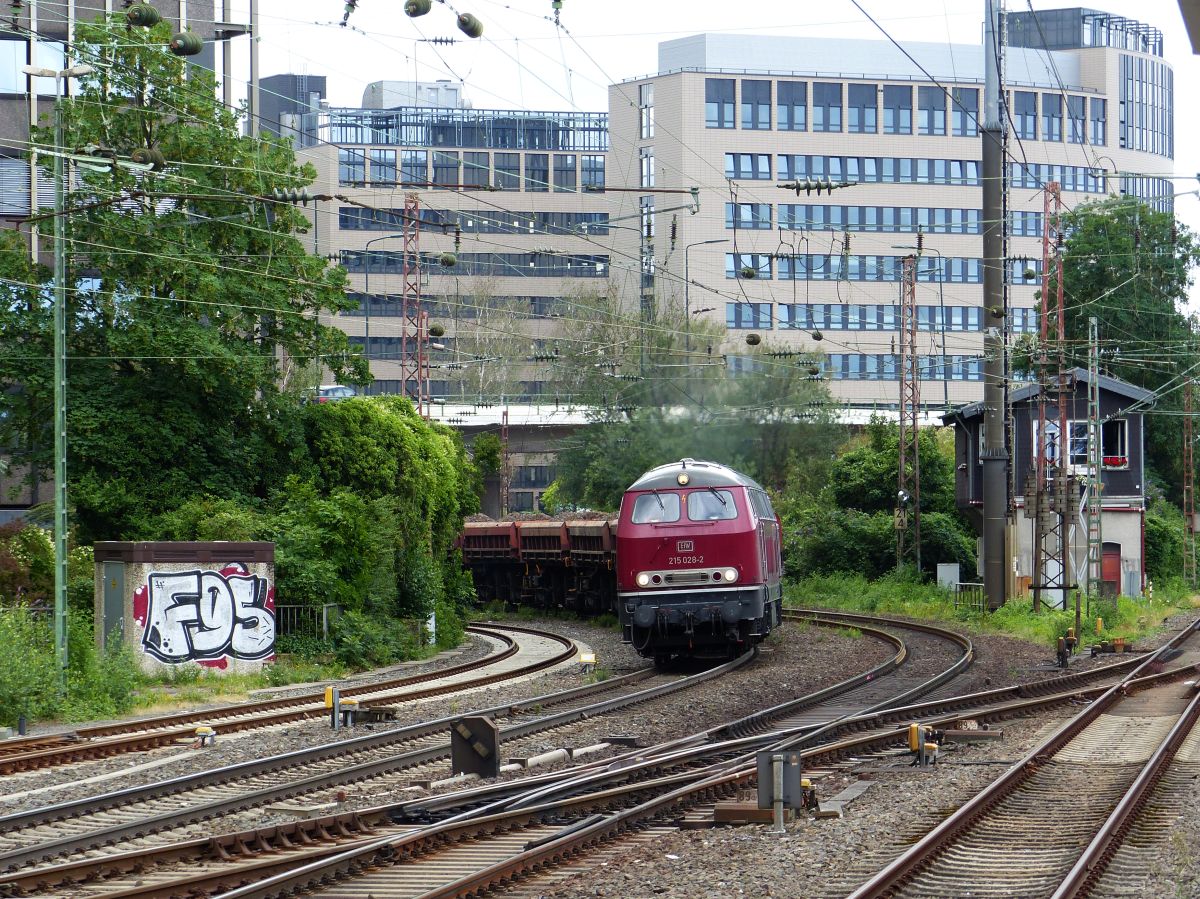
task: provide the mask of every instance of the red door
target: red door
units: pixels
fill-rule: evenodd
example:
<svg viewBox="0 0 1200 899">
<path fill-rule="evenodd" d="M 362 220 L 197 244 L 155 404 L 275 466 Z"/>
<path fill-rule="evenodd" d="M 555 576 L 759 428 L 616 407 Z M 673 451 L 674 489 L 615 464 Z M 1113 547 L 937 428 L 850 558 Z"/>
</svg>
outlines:
<svg viewBox="0 0 1200 899">
<path fill-rule="evenodd" d="M 1105 543 L 1102 554 L 1101 579 L 1112 591 L 1113 596 L 1119 595 L 1121 586 L 1120 581 L 1121 566 L 1120 561 L 1120 544 Z"/>
</svg>

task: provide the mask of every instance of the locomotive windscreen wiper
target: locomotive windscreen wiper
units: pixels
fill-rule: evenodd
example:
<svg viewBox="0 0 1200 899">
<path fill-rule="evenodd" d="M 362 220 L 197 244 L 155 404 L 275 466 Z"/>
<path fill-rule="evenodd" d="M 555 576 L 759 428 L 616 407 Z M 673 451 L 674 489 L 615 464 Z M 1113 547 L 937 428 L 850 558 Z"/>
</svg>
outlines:
<svg viewBox="0 0 1200 899">
<path fill-rule="evenodd" d="M 723 507 L 727 505 L 727 501 L 723 498 L 718 490 L 714 486 L 709 486 L 707 489 L 715 496 L 716 496 L 721 503 Z"/>
<path fill-rule="evenodd" d="M 665 511 L 665 505 L 663 502 L 659 493 L 656 489 L 652 489 L 651 492 L 657 500 L 660 507 L 662 509 Z"/>
</svg>

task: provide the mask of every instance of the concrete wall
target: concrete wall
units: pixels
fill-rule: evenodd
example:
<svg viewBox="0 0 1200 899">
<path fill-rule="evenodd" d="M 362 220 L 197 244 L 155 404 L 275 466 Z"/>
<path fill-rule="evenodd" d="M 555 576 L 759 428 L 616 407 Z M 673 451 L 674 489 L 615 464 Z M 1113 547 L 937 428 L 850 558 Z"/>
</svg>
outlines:
<svg viewBox="0 0 1200 899">
<path fill-rule="evenodd" d="M 273 543 L 96 543 L 95 592 L 96 634 L 100 644 L 114 632 L 136 653 L 140 669 L 148 673 L 159 673 L 192 663 L 219 671 L 244 673 L 258 671 L 275 657 L 274 570 Z"/>
</svg>

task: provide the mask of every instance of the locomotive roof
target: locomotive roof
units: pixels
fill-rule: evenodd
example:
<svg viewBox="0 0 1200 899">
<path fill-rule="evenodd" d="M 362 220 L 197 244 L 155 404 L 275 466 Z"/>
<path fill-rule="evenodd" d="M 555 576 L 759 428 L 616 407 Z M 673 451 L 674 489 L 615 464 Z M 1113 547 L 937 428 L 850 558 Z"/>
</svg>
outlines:
<svg viewBox="0 0 1200 899">
<path fill-rule="evenodd" d="M 688 487 L 726 487 L 731 486 L 760 487 L 757 483 L 744 474 L 721 464 L 685 458 L 683 460 L 654 468 L 644 474 L 627 489 L 631 491 L 678 488 L 677 476 L 682 472 L 686 472 L 689 477 Z"/>
</svg>

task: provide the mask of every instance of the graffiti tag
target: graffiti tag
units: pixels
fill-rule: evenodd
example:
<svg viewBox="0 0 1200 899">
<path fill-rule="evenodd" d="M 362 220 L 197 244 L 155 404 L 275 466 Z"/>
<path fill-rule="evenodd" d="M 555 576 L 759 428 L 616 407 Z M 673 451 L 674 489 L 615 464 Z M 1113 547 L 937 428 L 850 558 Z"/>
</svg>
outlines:
<svg viewBox="0 0 1200 899">
<path fill-rule="evenodd" d="M 271 593 L 267 579 L 247 573 L 243 566 L 230 566 L 219 571 L 199 569 L 181 572 L 152 572 L 147 576 L 146 605 L 142 646 L 147 653 L 166 663 L 208 660 L 226 657 L 249 660 L 260 659 L 274 654 L 275 620 L 270 605 Z"/>
</svg>

